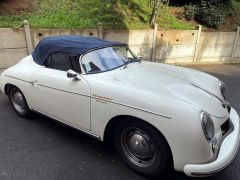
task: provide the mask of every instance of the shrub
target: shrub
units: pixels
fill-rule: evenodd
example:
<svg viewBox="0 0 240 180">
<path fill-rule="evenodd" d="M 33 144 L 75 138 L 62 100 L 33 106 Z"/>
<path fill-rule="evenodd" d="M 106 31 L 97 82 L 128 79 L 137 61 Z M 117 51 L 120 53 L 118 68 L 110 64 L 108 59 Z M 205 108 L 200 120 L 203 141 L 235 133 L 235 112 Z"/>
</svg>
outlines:
<svg viewBox="0 0 240 180">
<path fill-rule="evenodd" d="M 197 14 L 197 10 L 198 10 L 197 6 L 192 4 L 191 2 L 189 5 L 185 5 L 184 8 L 184 17 L 188 20 L 193 20 L 194 19 L 196 14 Z"/>
<path fill-rule="evenodd" d="M 212 1 L 202 0 L 200 4 L 199 9 L 197 14 L 196 19 L 197 20 L 210 27 L 217 28 L 218 28 L 222 25 L 223 25 L 228 14 L 227 11 L 228 7 L 225 5 L 220 3 L 216 3 Z"/>
<path fill-rule="evenodd" d="M 228 5 L 224 3 L 220 3 L 215 0 L 201 0 L 200 3 L 199 3 L 195 5 L 190 4 L 185 6 L 185 8 L 184 15 L 186 19 L 190 20 L 194 19 L 209 27 L 216 28 L 218 28 L 225 23 L 225 20 L 227 16 L 231 15 L 231 8 L 229 4 Z"/>
</svg>

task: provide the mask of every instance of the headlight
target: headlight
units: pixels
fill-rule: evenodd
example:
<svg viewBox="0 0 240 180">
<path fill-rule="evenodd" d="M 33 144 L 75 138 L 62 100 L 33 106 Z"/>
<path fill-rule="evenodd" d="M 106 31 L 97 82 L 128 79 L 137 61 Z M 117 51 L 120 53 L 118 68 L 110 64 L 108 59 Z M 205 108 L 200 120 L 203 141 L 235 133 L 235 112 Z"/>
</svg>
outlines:
<svg viewBox="0 0 240 180">
<path fill-rule="evenodd" d="M 225 85 L 221 80 L 219 84 L 221 92 L 224 99 L 227 100 L 228 96 L 226 85 Z"/>
<path fill-rule="evenodd" d="M 214 125 L 212 120 L 209 114 L 205 112 L 202 112 L 201 115 L 202 126 L 205 136 L 207 140 L 212 141 L 214 138 L 215 131 L 214 129 Z"/>
</svg>

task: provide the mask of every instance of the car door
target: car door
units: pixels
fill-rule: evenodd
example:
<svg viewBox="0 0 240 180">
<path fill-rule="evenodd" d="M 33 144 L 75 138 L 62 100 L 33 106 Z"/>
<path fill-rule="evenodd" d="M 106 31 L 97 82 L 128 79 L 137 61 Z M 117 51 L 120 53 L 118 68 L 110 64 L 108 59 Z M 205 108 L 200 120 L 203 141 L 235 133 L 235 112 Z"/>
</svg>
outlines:
<svg viewBox="0 0 240 180">
<path fill-rule="evenodd" d="M 57 53 L 50 55 L 46 62 L 45 67 L 44 66 L 34 73 L 32 77 L 31 96 L 31 100 L 33 107 L 33 109 L 44 114 L 59 120 L 72 126 L 78 127 L 90 130 L 90 88 L 86 80 L 82 76 L 79 80 L 68 78 L 67 75 L 67 70 L 72 69 L 76 71 L 80 71 L 80 66 L 78 60 L 74 59 L 70 56 L 66 54 L 60 53 Z"/>
</svg>

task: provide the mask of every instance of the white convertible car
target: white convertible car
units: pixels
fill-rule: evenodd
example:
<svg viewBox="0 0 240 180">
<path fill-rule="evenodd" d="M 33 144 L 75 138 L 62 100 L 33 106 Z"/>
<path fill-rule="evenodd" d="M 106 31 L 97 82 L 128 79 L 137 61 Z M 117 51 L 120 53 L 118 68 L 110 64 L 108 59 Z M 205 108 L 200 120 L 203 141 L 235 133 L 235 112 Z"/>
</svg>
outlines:
<svg viewBox="0 0 240 180">
<path fill-rule="evenodd" d="M 136 57 L 126 44 L 102 40 L 92 37 L 70 36 L 53 36 L 41 40 L 32 55 L 23 58 L 19 63 L 3 72 L 0 77 L 0 87 L 2 92 L 9 96 L 10 103 L 17 114 L 22 117 L 30 117 L 32 111 L 40 113 L 84 132 L 100 140 L 107 140 L 112 141 L 121 157 L 128 166 L 140 174 L 147 176 L 158 176 L 172 166 L 178 171 L 184 172 L 187 176 L 209 176 L 222 170 L 232 162 L 238 151 L 239 139 L 239 118 L 237 112 L 229 105 L 226 87 L 220 80 L 210 75 L 191 69 L 169 65 L 142 61 L 140 57 Z"/>
</svg>

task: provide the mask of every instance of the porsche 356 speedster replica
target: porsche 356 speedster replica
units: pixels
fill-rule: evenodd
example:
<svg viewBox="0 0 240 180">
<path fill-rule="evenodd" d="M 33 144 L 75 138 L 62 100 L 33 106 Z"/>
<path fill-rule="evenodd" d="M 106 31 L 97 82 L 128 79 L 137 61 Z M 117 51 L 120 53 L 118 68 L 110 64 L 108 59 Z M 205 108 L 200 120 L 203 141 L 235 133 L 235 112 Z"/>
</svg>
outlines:
<svg viewBox="0 0 240 180">
<path fill-rule="evenodd" d="M 0 85 L 1 91 L 8 95 L 11 104 L 15 112 L 22 117 L 30 117 L 33 111 L 44 115 L 78 129 L 100 140 L 110 140 L 115 146 L 117 151 L 125 163 L 136 172 L 146 176 L 158 176 L 171 166 L 189 176 L 208 176 L 220 171 L 230 164 L 237 153 L 239 142 L 239 118 L 237 113 L 228 103 L 227 89 L 224 83 L 218 79 L 208 74 L 187 68 L 144 61 L 133 53 L 126 44 L 98 39 L 99 38 L 76 36 L 54 36 L 43 39 L 37 46 L 32 55 L 25 57 L 18 63 L 3 72 L 0 77 Z"/>
</svg>

